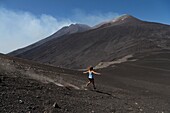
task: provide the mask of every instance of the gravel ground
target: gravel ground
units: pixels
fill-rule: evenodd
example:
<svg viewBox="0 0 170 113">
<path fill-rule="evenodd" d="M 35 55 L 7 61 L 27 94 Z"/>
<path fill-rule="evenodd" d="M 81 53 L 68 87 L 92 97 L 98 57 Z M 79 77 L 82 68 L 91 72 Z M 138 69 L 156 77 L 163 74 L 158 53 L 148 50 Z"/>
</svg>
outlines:
<svg viewBox="0 0 170 113">
<path fill-rule="evenodd" d="M 148 76 L 144 74 L 149 72 L 150 70 L 145 69 L 145 71 L 142 70 L 143 68 L 132 65 L 125 63 L 116 67 L 99 70 L 97 71 L 102 73 L 102 76 L 96 76 L 95 78 L 97 89 L 93 90 L 91 85 L 85 90 L 81 87 L 87 82 L 86 75 L 84 75 L 80 72 L 63 69 L 56 68 L 29 62 L 24 61 L 16 59 L 2 58 L 0 58 L 1 63 L 0 68 L 0 113 L 170 113 L 170 85 L 168 81 L 170 80 L 169 76 L 167 76 L 168 72 L 164 72 L 165 76 L 159 77 L 158 73 L 163 70 L 156 71 Z M 64 86 L 60 87 L 55 83 L 60 83 Z M 76 89 L 73 85 L 79 88 L 80 89 Z M 155 74 L 153 78 L 152 74 Z M 139 76 L 136 75 L 137 72 Z"/>
</svg>

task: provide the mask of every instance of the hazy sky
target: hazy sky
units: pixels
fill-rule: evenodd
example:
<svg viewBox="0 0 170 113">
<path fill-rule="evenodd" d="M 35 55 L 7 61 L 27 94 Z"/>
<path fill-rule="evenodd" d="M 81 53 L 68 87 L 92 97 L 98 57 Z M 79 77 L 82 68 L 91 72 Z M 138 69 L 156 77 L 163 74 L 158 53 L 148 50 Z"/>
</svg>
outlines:
<svg viewBox="0 0 170 113">
<path fill-rule="evenodd" d="M 58 30 L 62 27 L 68 25 L 72 23 L 80 23 L 89 25 L 93 26 L 103 21 L 110 20 L 120 15 L 125 14 L 129 14 L 143 20 L 157 22 L 166 24 L 170 24 L 170 0 L 0 0 L 0 53 L 7 53 L 14 50 L 28 45 L 46 37 L 50 35 Z"/>
</svg>

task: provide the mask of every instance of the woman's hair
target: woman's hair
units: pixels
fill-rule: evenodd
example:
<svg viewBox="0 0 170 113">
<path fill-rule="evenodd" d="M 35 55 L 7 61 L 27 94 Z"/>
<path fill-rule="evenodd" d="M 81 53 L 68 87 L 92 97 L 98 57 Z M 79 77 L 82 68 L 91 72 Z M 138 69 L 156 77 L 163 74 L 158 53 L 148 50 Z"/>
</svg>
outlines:
<svg viewBox="0 0 170 113">
<path fill-rule="evenodd" d="M 92 65 L 91 67 L 90 65 L 89 70 L 92 71 L 93 69 Z"/>
</svg>

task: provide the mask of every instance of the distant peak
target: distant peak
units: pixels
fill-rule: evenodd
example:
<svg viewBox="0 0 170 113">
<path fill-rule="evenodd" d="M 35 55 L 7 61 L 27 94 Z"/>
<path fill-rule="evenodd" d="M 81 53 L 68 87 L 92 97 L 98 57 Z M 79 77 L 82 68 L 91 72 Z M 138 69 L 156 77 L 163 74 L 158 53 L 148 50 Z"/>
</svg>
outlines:
<svg viewBox="0 0 170 113">
<path fill-rule="evenodd" d="M 127 14 L 125 14 L 118 17 L 121 18 L 136 18 L 132 16 Z"/>
<path fill-rule="evenodd" d="M 124 14 L 118 17 L 122 18 L 120 17 L 124 18 L 122 17 L 129 18 L 136 18 L 128 14 Z"/>
<path fill-rule="evenodd" d="M 93 27 L 93 28 L 104 27 L 110 26 L 113 25 L 118 25 L 126 23 L 138 23 L 142 21 L 130 15 L 126 14 L 123 15 L 119 16 L 109 21 L 103 22 Z"/>
<path fill-rule="evenodd" d="M 123 21 L 121 22 L 125 21 L 123 22 L 132 21 L 136 20 L 134 21 L 138 20 L 140 20 L 130 15 L 126 14 L 123 15 L 119 16 L 110 21 L 111 22 L 120 22 Z"/>
</svg>

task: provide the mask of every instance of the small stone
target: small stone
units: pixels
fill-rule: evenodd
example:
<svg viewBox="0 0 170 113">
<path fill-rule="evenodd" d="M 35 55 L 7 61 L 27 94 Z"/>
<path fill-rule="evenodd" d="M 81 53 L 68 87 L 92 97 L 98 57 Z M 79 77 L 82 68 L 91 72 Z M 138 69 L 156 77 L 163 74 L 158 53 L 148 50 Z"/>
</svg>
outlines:
<svg viewBox="0 0 170 113">
<path fill-rule="evenodd" d="M 41 97 L 37 95 L 36 98 L 40 98 Z"/>
<path fill-rule="evenodd" d="M 19 100 L 19 103 L 21 104 L 25 103 L 21 100 Z"/>
<path fill-rule="evenodd" d="M 32 109 L 32 107 L 30 106 L 28 106 L 27 109 Z"/>
<path fill-rule="evenodd" d="M 59 108 L 60 110 L 61 106 L 60 108 L 56 102 L 53 104 L 53 108 Z"/>
<path fill-rule="evenodd" d="M 138 109 L 141 111 L 143 111 L 143 109 Z"/>
<path fill-rule="evenodd" d="M 66 112 L 70 110 L 66 109 L 65 109 Z"/>
<path fill-rule="evenodd" d="M 35 110 L 37 108 L 35 106 L 31 109 Z"/>
</svg>

